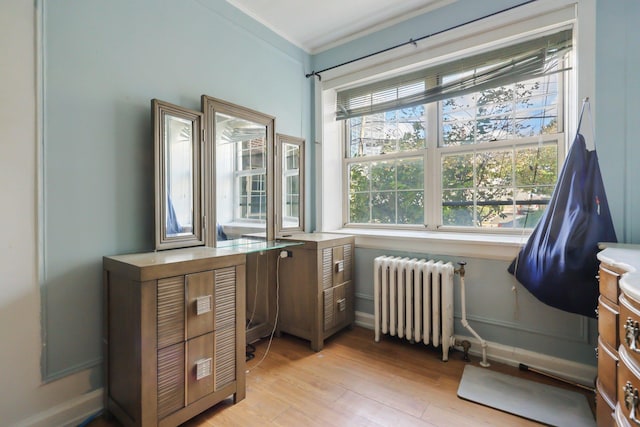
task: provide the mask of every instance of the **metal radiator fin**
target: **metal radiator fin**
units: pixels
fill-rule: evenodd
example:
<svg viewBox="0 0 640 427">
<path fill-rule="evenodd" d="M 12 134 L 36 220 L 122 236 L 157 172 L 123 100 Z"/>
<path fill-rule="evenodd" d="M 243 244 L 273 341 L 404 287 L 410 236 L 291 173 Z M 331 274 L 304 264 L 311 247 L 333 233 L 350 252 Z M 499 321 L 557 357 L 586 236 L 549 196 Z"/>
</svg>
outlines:
<svg viewBox="0 0 640 427">
<path fill-rule="evenodd" d="M 421 341 L 425 344 L 432 344 L 437 347 L 442 343 L 443 361 L 448 360 L 449 348 L 453 345 L 454 339 L 453 308 L 453 282 L 454 268 L 450 262 L 385 256 L 381 256 L 374 259 L 374 303 L 375 341 L 379 341 L 381 333 L 417 342 Z"/>
</svg>

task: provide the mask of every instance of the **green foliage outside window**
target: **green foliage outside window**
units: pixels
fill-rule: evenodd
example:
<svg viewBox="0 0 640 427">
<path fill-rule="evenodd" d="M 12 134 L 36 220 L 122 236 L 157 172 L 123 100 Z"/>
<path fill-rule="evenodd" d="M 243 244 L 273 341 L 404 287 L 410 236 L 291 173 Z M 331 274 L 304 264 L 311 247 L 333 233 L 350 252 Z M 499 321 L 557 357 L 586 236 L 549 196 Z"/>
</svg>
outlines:
<svg viewBox="0 0 640 427">
<path fill-rule="evenodd" d="M 438 148 L 470 146 L 464 150 L 453 150 L 441 153 L 441 219 L 443 225 L 479 227 L 533 227 L 545 209 L 557 180 L 558 170 L 558 141 L 548 137 L 538 143 L 517 144 L 520 139 L 556 134 L 559 130 L 559 96 L 557 75 L 499 87 L 440 101 L 438 105 L 439 124 L 426 123 L 424 105 L 350 119 L 347 125 L 349 139 L 347 147 L 349 190 L 348 222 L 363 224 L 425 224 L 425 161 L 428 129 L 439 129 Z M 497 142 L 512 140 L 513 144 L 494 146 Z M 429 155 L 438 155 L 431 150 Z"/>
</svg>

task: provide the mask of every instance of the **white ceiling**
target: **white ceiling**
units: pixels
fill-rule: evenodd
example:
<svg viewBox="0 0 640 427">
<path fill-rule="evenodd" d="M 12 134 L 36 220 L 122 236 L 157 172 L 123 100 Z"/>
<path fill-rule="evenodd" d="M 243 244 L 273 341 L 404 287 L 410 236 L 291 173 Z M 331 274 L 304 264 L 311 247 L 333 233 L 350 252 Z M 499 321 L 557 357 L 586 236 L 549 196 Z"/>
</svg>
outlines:
<svg viewBox="0 0 640 427">
<path fill-rule="evenodd" d="M 231 4 L 292 43 L 312 54 L 317 53 L 364 35 L 395 24 L 439 7 L 452 3 L 457 0 L 226 0 Z"/>
</svg>

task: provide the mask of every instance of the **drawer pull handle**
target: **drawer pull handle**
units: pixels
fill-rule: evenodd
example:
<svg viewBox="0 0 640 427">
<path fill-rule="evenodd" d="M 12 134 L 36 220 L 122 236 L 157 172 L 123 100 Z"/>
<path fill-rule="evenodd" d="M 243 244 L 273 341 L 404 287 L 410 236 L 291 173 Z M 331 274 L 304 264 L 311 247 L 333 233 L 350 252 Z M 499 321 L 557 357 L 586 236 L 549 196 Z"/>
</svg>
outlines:
<svg viewBox="0 0 640 427">
<path fill-rule="evenodd" d="M 339 273 L 343 271 L 344 271 L 344 260 L 340 260 L 335 262 L 335 273 Z"/>
<path fill-rule="evenodd" d="M 342 312 L 346 310 L 346 298 L 342 298 L 338 300 L 337 301 L 338 311 Z"/>
<path fill-rule="evenodd" d="M 630 350 L 640 354 L 640 349 L 637 345 L 638 339 L 640 336 L 640 326 L 638 322 L 629 317 L 626 322 L 624 327 L 625 331 L 625 340 Z"/>
<path fill-rule="evenodd" d="M 638 389 L 634 388 L 631 382 L 628 380 L 623 388 L 624 398 L 624 402 L 626 407 L 629 411 L 629 419 L 634 422 L 638 425 L 640 425 L 640 419 L 636 419 L 636 409 L 638 405 L 639 397 L 638 393 Z"/>
<path fill-rule="evenodd" d="M 195 362 L 196 380 L 198 381 L 211 375 L 212 373 L 212 358 L 203 358 L 205 359 L 200 359 Z"/>
<path fill-rule="evenodd" d="M 206 295 L 204 296 L 200 296 L 196 298 L 196 315 L 201 315 L 212 311 L 212 295 Z"/>
</svg>

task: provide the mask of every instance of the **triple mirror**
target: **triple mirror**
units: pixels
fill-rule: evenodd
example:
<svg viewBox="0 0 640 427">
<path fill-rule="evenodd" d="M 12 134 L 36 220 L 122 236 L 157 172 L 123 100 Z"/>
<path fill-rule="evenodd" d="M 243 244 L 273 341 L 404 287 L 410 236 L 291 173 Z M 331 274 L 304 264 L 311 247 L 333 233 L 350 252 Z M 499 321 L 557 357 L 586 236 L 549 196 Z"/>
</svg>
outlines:
<svg viewBox="0 0 640 427">
<path fill-rule="evenodd" d="M 279 134 L 276 149 L 274 117 L 205 95 L 202 98 L 202 113 L 157 100 L 152 100 L 155 148 L 156 232 L 156 250 L 203 245 L 215 247 L 235 246 L 258 241 L 273 241 L 276 235 L 276 217 L 278 233 L 303 230 L 304 140 Z"/>
</svg>

